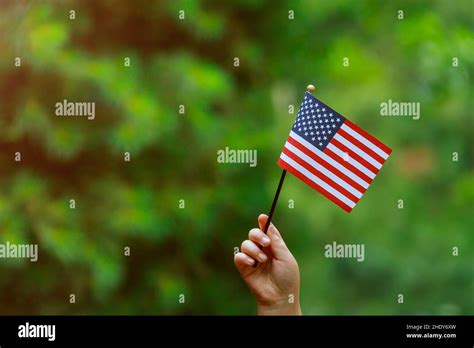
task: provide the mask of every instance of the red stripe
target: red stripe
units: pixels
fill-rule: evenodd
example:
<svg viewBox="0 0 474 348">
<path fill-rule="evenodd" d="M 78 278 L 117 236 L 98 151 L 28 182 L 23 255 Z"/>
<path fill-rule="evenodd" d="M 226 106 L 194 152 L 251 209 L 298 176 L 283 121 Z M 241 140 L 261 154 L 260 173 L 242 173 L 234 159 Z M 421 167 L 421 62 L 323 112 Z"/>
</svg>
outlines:
<svg viewBox="0 0 474 348">
<path fill-rule="evenodd" d="M 327 177 L 295 154 L 288 149 L 287 148 L 283 148 L 282 152 L 304 168 L 337 191 L 341 193 L 352 201 L 356 203 L 359 199 L 351 193 L 341 186 Z"/>
<path fill-rule="evenodd" d="M 368 176 L 357 168 L 344 159 L 333 152 L 326 147 L 323 152 L 344 167 L 355 174 L 356 175 L 369 184 L 374 180 Z"/>
<path fill-rule="evenodd" d="M 381 149 L 389 155 L 391 154 L 392 150 L 387 146 L 365 131 L 360 128 L 356 125 L 350 121 L 346 119 L 343 123 L 344 124 L 363 136 L 379 147 Z"/>
<path fill-rule="evenodd" d="M 339 177 L 356 189 L 363 194 L 366 190 L 365 188 L 353 180 L 336 168 L 334 167 L 328 162 L 324 160 L 313 152 L 297 141 L 290 136 L 288 138 L 288 142 L 297 148 L 302 152 L 319 164 L 335 175 Z"/>
<path fill-rule="evenodd" d="M 320 193 L 342 208 L 347 212 L 351 212 L 352 208 L 347 205 L 336 197 L 329 193 L 312 181 L 295 169 L 285 162 L 280 158 L 278 161 L 278 165 L 292 174 Z"/>
<path fill-rule="evenodd" d="M 332 144 L 342 151 L 347 153 L 350 158 L 352 158 L 361 164 L 375 174 L 377 174 L 378 170 L 378 169 L 363 158 L 344 145 L 334 138 L 329 142 Z"/>
<path fill-rule="evenodd" d="M 363 151 L 368 155 L 381 164 L 384 164 L 385 161 L 382 156 L 381 156 L 369 147 L 362 143 L 351 135 L 342 129 L 340 129 L 335 133 L 338 134 L 349 142 L 356 146 Z"/>
<path fill-rule="evenodd" d="M 339 129 L 336 134 L 338 134 L 356 146 L 367 154 L 381 164 L 382 164 L 386 161 L 382 157 L 364 144 L 342 129 Z"/>
</svg>

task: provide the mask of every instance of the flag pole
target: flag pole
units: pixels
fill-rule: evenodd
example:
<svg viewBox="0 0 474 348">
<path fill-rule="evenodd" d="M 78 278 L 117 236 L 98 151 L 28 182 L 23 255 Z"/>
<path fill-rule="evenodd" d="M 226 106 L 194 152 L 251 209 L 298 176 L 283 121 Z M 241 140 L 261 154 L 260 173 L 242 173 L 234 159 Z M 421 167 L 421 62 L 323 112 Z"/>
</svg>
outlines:
<svg viewBox="0 0 474 348">
<path fill-rule="evenodd" d="M 270 224 L 279 196 L 287 171 L 283 168 L 281 175 L 278 185 L 271 207 L 266 224 L 265 225 L 263 232 L 266 234 L 270 225 Z"/>
<path fill-rule="evenodd" d="M 268 217 L 268 218 L 264 227 L 263 231 L 266 235 L 270 225 L 276 206 L 284 180 L 286 176 L 287 171 L 283 168 L 280 178 L 274 197 Z M 315 91 L 315 86 L 311 84 L 307 86 L 307 90 L 310 94 L 311 93 Z M 257 267 L 258 263 L 256 261 L 253 267 Z"/>
</svg>

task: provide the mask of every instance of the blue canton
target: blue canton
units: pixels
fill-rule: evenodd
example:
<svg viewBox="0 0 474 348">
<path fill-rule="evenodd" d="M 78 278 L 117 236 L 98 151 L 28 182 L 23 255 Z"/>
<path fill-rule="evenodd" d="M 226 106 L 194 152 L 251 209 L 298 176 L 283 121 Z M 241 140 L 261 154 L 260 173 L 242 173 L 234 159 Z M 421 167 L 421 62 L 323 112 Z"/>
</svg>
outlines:
<svg viewBox="0 0 474 348">
<path fill-rule="evenodd" d="M 323 151 L 341 126 L 345 119 L 343 116 L 328 106 L 317 99 L 308 92 L 306 92 L 304 99 L 301 105 L 295 122 L 291 130 L 320 150 Z"/>
</svg>

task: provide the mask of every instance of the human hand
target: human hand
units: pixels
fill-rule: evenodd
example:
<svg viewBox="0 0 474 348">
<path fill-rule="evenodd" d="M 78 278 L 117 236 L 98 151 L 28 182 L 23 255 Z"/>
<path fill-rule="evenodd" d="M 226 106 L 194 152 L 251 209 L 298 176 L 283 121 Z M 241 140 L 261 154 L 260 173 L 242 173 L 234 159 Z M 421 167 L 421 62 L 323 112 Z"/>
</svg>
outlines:
<svg viewBox="0 0 474 348">
<path fill-rule="evenodd" d="M 255 228 L 249 231 L 249 239 L 244 241 L 241 246 L 241 252 L 237 253 L 234 258 L 234 262 L 242 277 L 253 294 L 256 298 L 259 315 L 301 315 L 301 311 L 299 301 L 299 285 L 300 281 L 298 265 L 295 259 L 287 247 L 281 235 L 274 225 L 271 223 L 266 236 L 262 231 L 268 218 L 267 215 L 261 214 L 258 218 L 259 229 Z M 260 262 L 256 268 L 253 267 L 256 261 Z M 259 246 L 265 247 L 261 250 Z"/>
</svg>

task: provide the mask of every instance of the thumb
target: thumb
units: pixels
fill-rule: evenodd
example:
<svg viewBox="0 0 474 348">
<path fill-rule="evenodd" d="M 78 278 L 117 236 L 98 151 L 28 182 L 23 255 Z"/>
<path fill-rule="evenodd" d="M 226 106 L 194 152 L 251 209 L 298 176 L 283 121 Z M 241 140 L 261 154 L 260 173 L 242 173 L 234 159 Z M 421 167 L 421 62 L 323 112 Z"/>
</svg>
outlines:
<svg viewBox="0 0 474 348">
<path fill-rule="evenodd" d="M 285 260 L 291 257 L 291 253 L 285 243 L 280 233 L 276 227 L 271 223 L 270 224 L 267 233 L 271 240 L 270 248 L 274 257 L 280 260 Z M 260 229 L 263 231 L 266 223 L 268 219 L 268 216 L 264 214 L 261 214 L 258 219 Z"/>
</svg>

